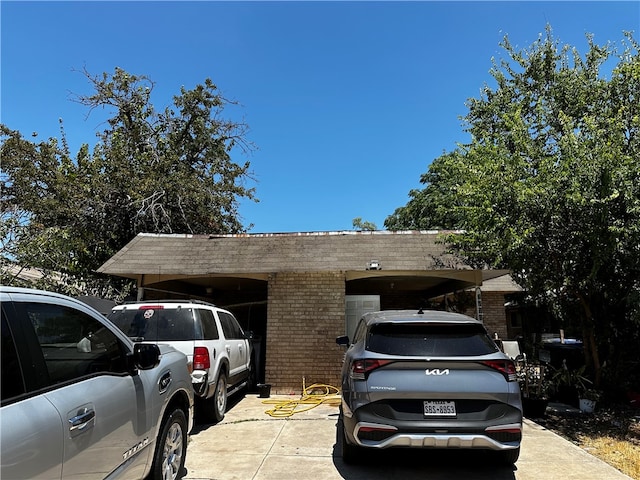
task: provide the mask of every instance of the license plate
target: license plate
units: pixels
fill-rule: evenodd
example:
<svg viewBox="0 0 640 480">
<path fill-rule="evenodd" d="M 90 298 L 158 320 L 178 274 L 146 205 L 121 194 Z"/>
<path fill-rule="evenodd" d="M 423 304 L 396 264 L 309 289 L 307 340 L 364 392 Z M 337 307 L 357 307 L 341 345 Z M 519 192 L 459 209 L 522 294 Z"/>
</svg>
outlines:
<svg viewBox="0 0 640 480">
<path fill-rule="evenodd" d="M 456 413 L 455 402 L 451 401 L 424 401 L 424 416 L 436 416 L 455 417 Z"/>
</svg>

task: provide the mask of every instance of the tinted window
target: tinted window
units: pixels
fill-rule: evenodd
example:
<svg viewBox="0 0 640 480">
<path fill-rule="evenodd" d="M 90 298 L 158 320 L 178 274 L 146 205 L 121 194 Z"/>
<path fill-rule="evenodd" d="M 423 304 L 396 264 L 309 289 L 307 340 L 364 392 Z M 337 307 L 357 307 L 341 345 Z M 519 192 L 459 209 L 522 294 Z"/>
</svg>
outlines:
<svg viewBox="0 0 640 480">
<path fill-rule="evenodd" d="M 244 338 L 243 332 L 240 327 L 235 318 L 231 315 L 225 312 L 217 312 L 220 319 L 222 328 L 226 339 L 239 339 Z"/>
<path fill-rule="evenodd" d="M 483 355 L 495 352 L 499 350 L 480 325 L 468 324 L 441 324 L 437 325 L 423 324 L 406 324 L 385 323 L 372 326 L 369 332 L 367 340 L 367 350 L 386 354 L 412 356 L 472 356 Z"/>
<path fill-rule="evenodd" d="M 34 328 L 44 359 L 51 383 L 63 382 L 98 373 L 126 373 L 125 353 L 117 337 L 99 321 L 91 316 L 69 307 L 59 305 L 39 303 L 22 303 L 19 308 L 24 312 Z"/>
<path fill-rule="evenodd" d="M 14 397 L 25 393 L 25 388 L 23 378 L 22 378 L 20 365 L 13 338 L 7 323 L 6 317 L 3 313 L 1 321 L 1 389 L 0 391 L 2 400 Z"/>
<path fill-rule="evenodd" d="M 202 326 L 203 334 L 203 338 L 206 340 L 215 340 L 219 339 L 219 334 L 217 325 L 212 311 L 203 309 L 198 310 Z"/>
<path fill-rule="evenodd" d="M 108 318 L 120 328 L 126 335 L 139 341 L 180 341 L 200 339 L 202 335 L 195 327 L 193 308 L 159 308 L 150 306 L 146 308 L 137 308 L 112 311 Z"/>
</svg>

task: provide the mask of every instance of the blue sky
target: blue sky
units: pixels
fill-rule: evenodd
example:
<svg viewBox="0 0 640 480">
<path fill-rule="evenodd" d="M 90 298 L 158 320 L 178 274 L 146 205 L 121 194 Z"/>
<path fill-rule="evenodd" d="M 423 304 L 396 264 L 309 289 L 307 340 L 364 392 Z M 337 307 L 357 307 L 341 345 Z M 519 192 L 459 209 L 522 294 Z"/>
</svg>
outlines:
<svg viewBox="0 0 640 480">
<path fill-rule="evenodd" d="M 482 86 L 490 82 L 491 59 L 505 56 L 499 44 L 506 34 L 517 47 L 529 47 L 550 23 L 555 39 L 586 52 L 585 34 L 592 33 L 597 43 L 613 42 L 619 46 L 625 30 L 632 30 L 640 40 L 640 2 L 508 2 L 341 2 L 17 2 L 1 1 L 1 122 L 29 137 L 36 131 L 39 139 L 60 136 L 58 119 L 62 117 L 72 153 L 83 143 L 93 146 L 103 117 L 70 100 L 70 92 L 87 95 L 92 89 L 80 70 L 85 68 L 93 74 L 112 73 L 117 65 L 133 74 L 149 76 L 156 84 L 152 100 L 157 109 L 165 108 L 182 87 L 191 88 L 210 77 L 224 95 L 242 104 L 224 111 L 229 118 L 246 121 L 250 128 L 247 138 L 258 147 L 251 155 L 233 154 L 238 162 L 251 161 L 259 203 L 243 202 L 240 212 L 251 233 L 351 230 L 354 217 L 361 217 L 382 229 L 385 218 L 407 202 L 409 190 L 420 187 L 419 179 L 433 159 L 467 139 L 459 117 L 466 115 L 466 99 L 479 97 Z"/>
</svg>

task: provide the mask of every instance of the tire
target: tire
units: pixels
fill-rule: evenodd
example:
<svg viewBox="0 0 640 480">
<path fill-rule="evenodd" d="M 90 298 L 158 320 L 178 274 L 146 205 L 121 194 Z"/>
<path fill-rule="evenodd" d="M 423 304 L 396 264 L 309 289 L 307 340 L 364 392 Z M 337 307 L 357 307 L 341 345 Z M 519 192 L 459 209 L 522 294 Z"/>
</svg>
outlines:
<svg viewBox="0 0 640 480">
<path fill-rule="evenodd" d="M 227 379 L 225 374 L 221 372 L 217 380 L 213 397 L 208 401 L 211 402 L 212 417 L 215 422 L 219 422 L 223 420 L 227 406 Z"/>
<path fill-rule="evenodd" d="M 519 457 L 520 453 L 520 447 L 514 449 L 506 450 L 498 452 L 499 456 L 499 464 L 510 466 L 516 463 Z"/>
<path fill-rule="evenodd" d="M 361 459 L 362 455 L 362 451 L 361 447 L 356 446 L 349 443 L 345 431 L 344 424 L 341 419 L 338 423 L 339 427 L 341 444 L 341 453 L 343 460 L 346 464 L 353 464 L 358 463 Z"/>
<path fill-rule="evenodd" d="M 210 423 L 217 423 L 223 420 L 227 406 L 227 381 L 225 373 L 221 373 L 215 383 L 213 395 L 210 398 L 196 397 L 196 409 L 195 407 L 196 418 L 199 422 Z"/>
<path fill-rule="evenodd" d="M 184 466 L 187 448 L 187 422 L 185 414 L 182 409 L 176 408 L 165 419 L 162 426 L 160 436 L 157 441 L 152 468 L 148 478 L 150 480 L 176 480 L 180 478 L 184 475 Z"/>
</svg>

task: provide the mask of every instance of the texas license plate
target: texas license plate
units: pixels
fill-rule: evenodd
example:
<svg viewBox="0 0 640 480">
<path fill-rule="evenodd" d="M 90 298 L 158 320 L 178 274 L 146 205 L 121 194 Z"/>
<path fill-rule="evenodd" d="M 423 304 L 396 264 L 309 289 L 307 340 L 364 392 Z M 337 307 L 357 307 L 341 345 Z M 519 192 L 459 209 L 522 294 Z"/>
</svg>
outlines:
<svg viewBox="0 0 640 480">
<path fill-rule="evenodd" d="M 424 416 L 435 416 L 456 417 L 456 411 L 455 402 L 451 401 L 424 401 Z"/>
</svg>

